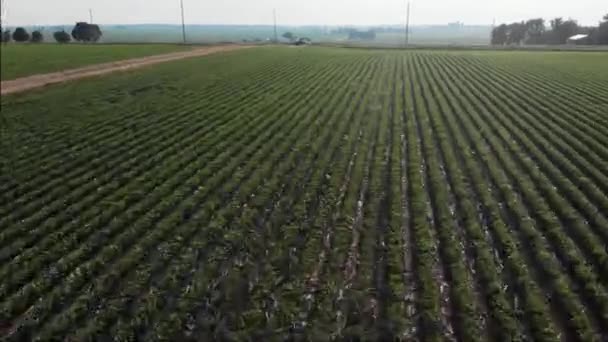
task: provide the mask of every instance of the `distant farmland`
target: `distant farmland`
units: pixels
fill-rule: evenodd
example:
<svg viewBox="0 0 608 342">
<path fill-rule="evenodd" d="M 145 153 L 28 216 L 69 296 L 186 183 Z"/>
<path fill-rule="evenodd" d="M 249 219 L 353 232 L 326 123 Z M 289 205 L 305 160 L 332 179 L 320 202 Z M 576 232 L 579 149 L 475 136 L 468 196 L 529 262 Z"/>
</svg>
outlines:
<svg viewBox="0 0 608 342">
<path fill-rule="evenodd" d="M 0 333 L 11 340 L 28 339 L 190 339 L 342 339 L 501 340 L 600 340 L 608 335 L 608 70 L 606 53 L 397 51 L 315 48 L 261 48 L 160 65 L 154 68 L 58 86 L 29 94 L 3 98 L 0 191 Z"/>
<path fill-rule="evenodd" d="M 126 59 L 173 52 L 190 49 L 190 47 L 175 45 L 154 45 L 150 44 L 142 45 L 120 45 L 64 44 L 29 44 L 25 45 L 15 44 L 3 44 L 0 48 L 1 80 L 8 80 L 37 74 L 54 72 L 107 62 L 111 62 Z"/>
</svg>

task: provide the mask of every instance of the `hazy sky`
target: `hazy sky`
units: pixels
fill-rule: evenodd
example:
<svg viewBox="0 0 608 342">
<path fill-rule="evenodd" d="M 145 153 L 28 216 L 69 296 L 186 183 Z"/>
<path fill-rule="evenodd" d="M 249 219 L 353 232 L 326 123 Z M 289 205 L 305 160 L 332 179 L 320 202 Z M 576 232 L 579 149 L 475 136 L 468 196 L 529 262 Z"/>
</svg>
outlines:
<svg viewBox="0 0 608 342">
<path fill-rule="evenodd" d="M 306 24 L 319 24 L 323 25 L 350 24 L 366 25 L 379 24 L 399 24 L 405 21 L 405 0 L 213 0 L 184 0 L 186 11 L 186 22 L 192 24 L 272 24 L 272 8 L 277 8 L 279 24 L 299 25 Z M 549 0 L 412 0 L 412 24 L 442 24 L 454 21 L 461 21 L 467 24 L 491 24 L 494 17 L 498 23 L 525 19 L 541 16 L 547 19 L 558 16 L 575 18 L 582 24 L 595 25 L 604 14 L 608 13 L 608 0 L 581 0 L 575 1 Z M 89 15 L 88 9 L 93 8 L 94 22 L 103 24 L 180 23 L 179 0 L 4 0 L 8 10 L 6 20 L 9 25 L 28 25 L 71 24 L 77 21 L 88 21 Z"/>
</svg>

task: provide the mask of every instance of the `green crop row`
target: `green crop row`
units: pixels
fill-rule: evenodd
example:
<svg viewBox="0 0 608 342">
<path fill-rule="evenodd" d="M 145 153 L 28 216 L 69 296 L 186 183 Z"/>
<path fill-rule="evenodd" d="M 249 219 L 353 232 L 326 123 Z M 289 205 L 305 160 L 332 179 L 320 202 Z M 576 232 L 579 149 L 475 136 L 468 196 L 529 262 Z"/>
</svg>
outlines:
<svg viewBox="0 0 608 342">
<path fill-rule="evenodd" d="M 606 80 L 562 56 L 552 55 L 551 65 L 515 52 L 417 51 L 263 47 L 242 52 L 168 64 L 137 72 L 54 87 L 41 92 L 2 99 L 8 142 L 0 145 L 0 335 L 10 341 L 67 339 L 82 340 L 344 340 L 601 341 L 608 333 L 608 132 Z"/>
</svg>

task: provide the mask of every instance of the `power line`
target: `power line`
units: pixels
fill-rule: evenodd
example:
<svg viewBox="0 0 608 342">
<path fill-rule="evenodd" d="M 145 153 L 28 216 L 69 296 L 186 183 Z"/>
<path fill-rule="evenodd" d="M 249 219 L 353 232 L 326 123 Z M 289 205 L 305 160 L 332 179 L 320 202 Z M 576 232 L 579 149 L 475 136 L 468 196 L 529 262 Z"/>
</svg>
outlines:
<svg viewBox="0 0 608 342">
<path fill-rule="evenodd" d="M 184 5 L 183 0 L 180 0 L 181 13 L 182 27 L 182 34 L 183 42 L 185 45 L 186 41 L 186 30 L 185 26 L 184 9 Z"/>
</svg>

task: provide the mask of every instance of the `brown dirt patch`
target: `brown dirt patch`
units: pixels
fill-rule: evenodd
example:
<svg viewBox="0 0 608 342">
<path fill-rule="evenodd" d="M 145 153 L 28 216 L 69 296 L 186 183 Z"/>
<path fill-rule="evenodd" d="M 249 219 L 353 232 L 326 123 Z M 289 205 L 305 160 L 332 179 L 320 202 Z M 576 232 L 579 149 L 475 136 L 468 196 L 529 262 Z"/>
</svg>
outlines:
<svg viewBox="0 0 608 342">
<path fill-rule="evenodd" d="M 166 62 L 188 58 L 203 56 L 221 52 L 237 50 L 246 48 L 250 48 L 253 46 L 231 45 L 217 46 L 198 48 L 188 51 L 157 55 L 99 64 L 57 72 L 29 76 L 20 78 L 13 80 L 1 81 L 0 85 L 1 95 L 5 95 L 22 92 L 54 84 L 90 77 L 103 75 L 115 72 L 129 70 Z"/>
</svg>

